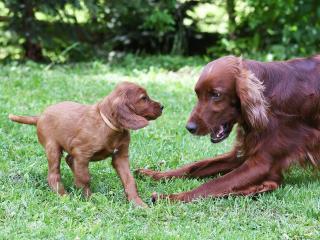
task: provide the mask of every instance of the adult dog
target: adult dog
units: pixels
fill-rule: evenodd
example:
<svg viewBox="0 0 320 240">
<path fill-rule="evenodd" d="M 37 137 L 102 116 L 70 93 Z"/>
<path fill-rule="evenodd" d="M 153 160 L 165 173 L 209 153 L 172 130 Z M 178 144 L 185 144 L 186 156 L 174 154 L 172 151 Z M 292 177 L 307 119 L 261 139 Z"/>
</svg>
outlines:
<svg viewBox="0 0 320 240">
<path fill-rule="evenodd" d="M 233 127 L 237 122 L 237 136 L 236 143 L 232 151 L 223 155 L 190 164 L 178 169 L 165 172 L 159 172 L 145 169 L 141 169 L 137 172 L 159 179 L 177 177 L 206 177 L 220 173 L 224 175 L 208 182 L 191 191 L 168 195 L 153 195 L 154 200 L 158 197 L 187 202 L 203 197 L 217 197 L 231 195 L 252 195 L 276 189 L 281 184 L 283 171 L 296 161 L 308 162 L 315 166 L 319 165 L 320 159 L 320 55 L 308 58 L 300 58 L 287 61 L 271 62 L 261 62 L 243 59 L 233 56 L 222 57 L 206 65 L 195 87 L 198 102 L 192 112 L 186 127 L 192 134 L 199 135 L 210 134 L 212 143 L 217 143 L 228 137 Z"/>
<path fill-rule="evenodd" d="M 50 187 L 61 195 L 65 194 L 64 186 L 61 182 L 60 169 L 60 161 L 63 151 L 68 153 L 66 161 L 74 174 L 76 186 L 83 189 L 84 195 L 87 197 L 91 195 L 90 184 L 90 178 L 88 166 L 90 161 L 95 161 L 102 160 L 110 156 L 112 157 L 112 165 L 116 170 L 123 184 L 128 200 L 133 201 L 136 205 L 145 206 L 138 194 L 135 182 L 129 168 L 128 151 L 130 140 L 130 129 L 139 129 L 148 125 L 148 121 L 156 119 L 161 115 L 163 107 L 161 104 L 150 99 L 145 89 L 133 83 L 127 82 L 123 82 L 117 86 L 115 90 L 101 101 L 92 105 L 86 105 L 73 102 L 63 102 L 50 106 L 39 116 L 23 116 L 9 115 L 9 118 L 13 121 L 25 124 L 36 125 L 39 142 L 42 144 L 45 149 L 48 160 L 48 182 Z"/>
</svg>

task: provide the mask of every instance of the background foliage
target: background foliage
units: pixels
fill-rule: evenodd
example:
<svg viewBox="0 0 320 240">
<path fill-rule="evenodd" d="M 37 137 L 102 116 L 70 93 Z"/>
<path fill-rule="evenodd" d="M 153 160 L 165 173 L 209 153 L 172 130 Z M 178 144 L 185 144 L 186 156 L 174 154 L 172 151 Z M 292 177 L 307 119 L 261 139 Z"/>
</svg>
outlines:
<svg viewBox="0 0 320 240">
<path fill-rule="evenodd" d="M 238 0 L 195 1 L 185 0 L 136 0 L 132 1 L 122 0 L 49 0 L 45 1 L 27 0 L 0 0 L 0 59 L 31 59 L 37 61 L 52 61 L 56 62 L 75 61 L 97 58 L 109 59 L 118 56 L 123 52 L 161 54 L 205 55 L 215 57 L 230 53 L 239 55 L 248 52 L 262 58 L 262 57 L 282 59 L 294 55 L 304 55 L 313 54 L 319 51 L 320 27 L 320 3 L 316 0 L 290 0 L 286 1 Z"/>
<path fill-rule="evenodd" d="M 218 199 L 204 199 L 188 204 L 161 202 L 153 206 L 149 203 L 151 192 L 172 193 L 190 190 L 209 179 L 180 179 L 156 182 L 146 178 L 136 178 L 141 198 L 151 205 L 149 209 L 136 209 L 126 201 L 121 184 L 108 160 L 90 164 L 93 196 L 88 202 L 81 197 L 81 192 L 74 188 L 72 173 L 62 160 L 62 176 L 69 195 L 63 198 L 57 196 L 46 186 L 47 162 L 42 148 L 38 143 L 34 128 L 9 122 L 7 118 L 9 113 L 34 114 L 41 112 L 47 105 L 66 100 L 84 103 L 94 103 L 110 92 L 119 81 L 127 80 L 142 84 L 154 98 L 165 104 L 164 114 L 147 128 L 132 133 L 132 142 L 130 148 L 131 170 L 143 167 L 161 170 L 171 169 L 204 158 L 224 153 L 232 147 L 234 135 L 217 145 L 212 145 L 207 137 L 195 138 L 185 130 L 185 123 L 196 100 L 193 88 L 203 65 L 210 60 L 226 54 L 234 54 L 263 60 L 284 59 L 296 56 L 304 56 L 319 52 L 320 5 L 318 0 L 217 0 L 213 1 L 159 0 L 0 0 L 0 59 L 9 63 L 1 64 L 0 83 L 0 239 L 106 239 L 160 239 L 320 239 L 320 204 L 319 173 L 309 169 L 293 168 L 286 172 L 284 184 L 274 192 L 253 197 L 233 197 Z M 49 63 L 40 64 L 25 60 Z M 91 60 L 81 63 L 73 62 Z"/>
</svg>

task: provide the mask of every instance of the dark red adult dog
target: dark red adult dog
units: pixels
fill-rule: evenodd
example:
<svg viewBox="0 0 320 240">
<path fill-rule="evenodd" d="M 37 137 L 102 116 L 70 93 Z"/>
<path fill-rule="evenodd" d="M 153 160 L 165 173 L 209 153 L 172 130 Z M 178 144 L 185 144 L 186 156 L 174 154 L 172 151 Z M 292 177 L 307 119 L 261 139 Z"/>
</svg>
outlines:
<svg viewBox="0 0 320 240">
<path fill-rule="evenodd" d="M 169 195 L 159 195 L 160 198 L 166 198 L 188 202 L 201 197 L 217 197 L 229 195 L 252 195 L 276 189 L 281 184 L 283 171 L 296 161 L 308 162 L 315 166 L 320 166 L 320 55 L 308 58 L 302 58 L 279 62 L 261 62 L 243 59 L 233 56 L 222 57 L 206 65 L 195 87 L 198 102 L 192 112 L 186 127 L 192 134 L 199 135 L 210 134 L 212 143 L 217 143 L 228 137 L 233 127 L 237 122 L 237 138 L 236 143 L 232 151 L 223 155 L 190 164 L 178 169 L 165 172 L 159 172 L 145 169 L 141 169 L 137 172 L 159 179 L 177 177 L 203 177 L 212 176 L 218 173 L 223 173 L 224 175 L 208 182 L 191 191 Z"/>
</svg>

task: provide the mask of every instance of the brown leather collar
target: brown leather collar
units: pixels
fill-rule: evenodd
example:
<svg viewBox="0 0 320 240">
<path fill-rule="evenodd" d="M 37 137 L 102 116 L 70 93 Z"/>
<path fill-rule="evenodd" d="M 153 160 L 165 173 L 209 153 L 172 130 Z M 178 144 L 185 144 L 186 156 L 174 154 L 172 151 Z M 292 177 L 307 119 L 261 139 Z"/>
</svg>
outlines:
<svg viewBox="0 0 320 240">
<path fill-rule="evenodd" d="M 103 120 L 106 124 L 106 125 L 115 131 L 120 132 L 122 132 L 122 129 L 120 129 L 114 126 L 108 118 L 100 111 L 99 112 Z"/>
</svg>

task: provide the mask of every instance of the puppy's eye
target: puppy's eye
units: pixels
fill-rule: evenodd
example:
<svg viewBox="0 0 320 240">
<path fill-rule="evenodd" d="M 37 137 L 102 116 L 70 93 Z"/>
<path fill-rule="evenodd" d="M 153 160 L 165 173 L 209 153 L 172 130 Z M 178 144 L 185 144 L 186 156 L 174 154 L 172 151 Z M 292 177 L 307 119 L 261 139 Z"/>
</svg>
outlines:
<svg viewBox="0 0 320 240">
<path fill-rule="evenodd" d="M 140 99 L 145 101 L 148 100 L 148 97 L 144 95 L 144 97 L 143 95 Z"/>
<path fill-rule="evenodd" d="M 211 99 L 215 101 L 218 100 L 220 100 L 221 96 L 221 93 L 217 91 L 215 91 L 211 93 Z"/>
</svg>

